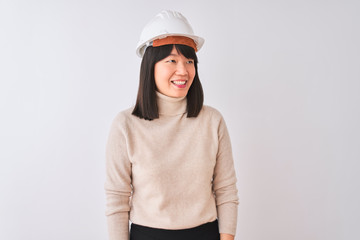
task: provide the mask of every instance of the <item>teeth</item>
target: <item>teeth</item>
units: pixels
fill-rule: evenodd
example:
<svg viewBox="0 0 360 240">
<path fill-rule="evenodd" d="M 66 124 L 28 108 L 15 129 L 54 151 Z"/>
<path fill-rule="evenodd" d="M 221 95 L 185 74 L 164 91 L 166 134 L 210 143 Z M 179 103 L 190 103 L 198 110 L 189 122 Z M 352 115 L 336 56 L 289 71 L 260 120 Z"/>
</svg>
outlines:
<svg viewBox="0 0 360 240">
<path fill-rule="evenodd" d="M 179 85 L 183 85 L 187 82 L 185 81 L 172 81 L 174 84 Z"/>
</svg>

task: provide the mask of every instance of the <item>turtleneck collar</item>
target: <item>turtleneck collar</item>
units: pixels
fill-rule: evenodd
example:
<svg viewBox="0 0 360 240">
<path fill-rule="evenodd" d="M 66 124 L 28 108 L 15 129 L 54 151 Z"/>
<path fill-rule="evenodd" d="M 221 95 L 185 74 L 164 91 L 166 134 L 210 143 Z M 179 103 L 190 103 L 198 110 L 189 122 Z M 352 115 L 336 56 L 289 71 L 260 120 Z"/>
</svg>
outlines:
<svg viewBox="0 0 360 240">
<path fill-rule="evenodd" d="M 187 112 L 187 101 L 186 96 L 177 98 L 167 96 L 157 91 L 156 92 L 158 109 L 159 113 L 159 115 L 164 115 L 173 116 L 182 114 Z"/>
</svg>

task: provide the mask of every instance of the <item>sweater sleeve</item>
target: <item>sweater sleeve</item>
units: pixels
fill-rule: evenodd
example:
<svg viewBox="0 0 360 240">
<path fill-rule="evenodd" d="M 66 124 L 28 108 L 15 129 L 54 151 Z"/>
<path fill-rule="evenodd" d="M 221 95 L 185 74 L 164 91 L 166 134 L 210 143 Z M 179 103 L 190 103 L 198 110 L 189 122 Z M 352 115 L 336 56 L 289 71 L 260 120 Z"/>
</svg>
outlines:
<svg viewBox="0 0 360 240">
<path fill-rule="evenodd" d="M 124 127 L 121 120 L 118 115 L 112 123 L 106 147 L 106 180 L 104 185 L 106 196 L 106 211 L 109 239 L 110 240 L 129 240 L 129 219 L 131 188 L 131 164 L 128 157 L 126 145 L 126 141 Z"/>
<path fill-rule="evenodd" d="M 236 175 L 234 167 L 231 144 L 229 134 L 224 120 L 221 116 L 218 130 L 218 134 L 219 142 L 216 163 L 214 171 L 213 182 L 213 189 L 216 199 L 217 212 L 219 225 L 219 229 L 220 233 L 225 233 L 235 235 L 236 231 L 237 221 L 238 197 L 238 193 L 236 185 Z"/>
</svg>

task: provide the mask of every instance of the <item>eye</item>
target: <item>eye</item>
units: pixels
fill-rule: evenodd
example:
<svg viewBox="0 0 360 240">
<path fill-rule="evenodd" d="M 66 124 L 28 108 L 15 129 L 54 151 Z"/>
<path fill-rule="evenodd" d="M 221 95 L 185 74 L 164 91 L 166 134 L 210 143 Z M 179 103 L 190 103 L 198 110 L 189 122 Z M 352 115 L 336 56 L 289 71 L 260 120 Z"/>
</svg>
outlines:
<svg viewBox="0 0 360 240">
<path fill-rule="evenodd" d="M 165 62 L 176 63 L 176 61 L 172 59 L 168 60 Z"/>
<path fill-rule="evenodd" d="M 191 60 L 191 59 L 186 62 L 189 64 L 194 64 L 194 60 Z"/>
</svg>

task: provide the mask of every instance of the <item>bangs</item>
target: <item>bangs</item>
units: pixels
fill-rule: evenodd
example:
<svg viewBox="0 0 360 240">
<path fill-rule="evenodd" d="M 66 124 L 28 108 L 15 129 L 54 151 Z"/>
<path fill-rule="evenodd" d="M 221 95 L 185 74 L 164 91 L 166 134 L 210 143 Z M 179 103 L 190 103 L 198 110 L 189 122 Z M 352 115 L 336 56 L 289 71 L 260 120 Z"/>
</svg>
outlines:
<svg viewBox="0 0 360 240">
<path fill-rule="evenodd" d="M 189 59 L 193 59 L 196 63 L 198 62 L 197 57 L 197 56 L 194 49 L 193 48 L 186 45 L 174 44 L 176 45 L 174 45 L 178 53 L 180 53 L 185 57 Z"/>
<path fill-rule="evenodd" d="M 175 45 L 175 48 L 179 54 L 181 54 L 186 58 L 194 60 L 195 63 L 199 62 L 198 61 L 197 56 L 194 49 L 193 48 L 186 45 L 176 44 L 172 44 L 168 45 L 165 45 L 157 47 L 149 47 L 146 49 L 150 51 L 155 58 L 155 62 L 157 62 L 165 58 L 170 55 L 173 48 Z"/>
</svg>

